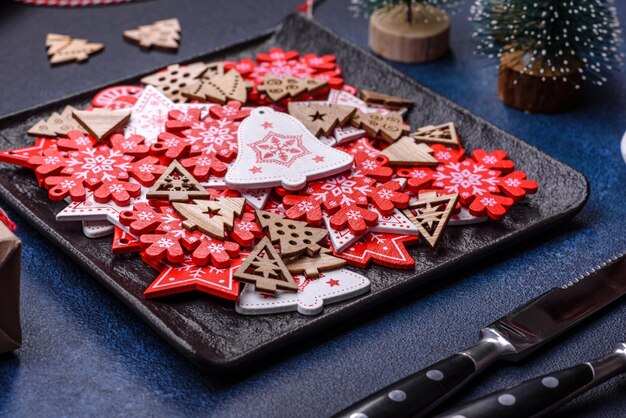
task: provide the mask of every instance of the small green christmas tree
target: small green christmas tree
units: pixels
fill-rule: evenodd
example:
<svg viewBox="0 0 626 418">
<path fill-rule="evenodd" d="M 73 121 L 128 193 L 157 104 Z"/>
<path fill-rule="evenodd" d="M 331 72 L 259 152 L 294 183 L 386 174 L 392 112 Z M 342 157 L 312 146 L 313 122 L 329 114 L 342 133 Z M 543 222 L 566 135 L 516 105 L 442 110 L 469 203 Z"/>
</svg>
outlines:
<svg viewBox="0 0 626 418">
<path fill-rule="evenodd" d="M 412 22 L 417 21 L 431 15 L 430 13 L 422 16 L 422 11 L 427 11 L 431 8 L 437 8 L 452 11 L 460 4 L 460 0 L 351 0 L 351 5 L 350 9 L 358 16 L 370 16 L 375 10 L 387 8 L 391 8 L 398 5 L 406 5 L 407 21 Z"/>
<path fill-rule="evenodd" d="M 575 88 L 580 88 L 580 81 L 587 81 L 600 86 L 607 80 L 606 73 L 619 68 L 623 62 L 623 56 L 618 49 L 622 41 L 620 26 L 612 0 L 476 0 L 471 9 L 470 20 L 474 22 L 476 30 L 473 34 L 477 41 L 476 53 L 492 57 L 513 59 L 521 67 L 520 74 L 539 75 L 545 81 L 546 77 L 574 83 Z"/>
</svg>

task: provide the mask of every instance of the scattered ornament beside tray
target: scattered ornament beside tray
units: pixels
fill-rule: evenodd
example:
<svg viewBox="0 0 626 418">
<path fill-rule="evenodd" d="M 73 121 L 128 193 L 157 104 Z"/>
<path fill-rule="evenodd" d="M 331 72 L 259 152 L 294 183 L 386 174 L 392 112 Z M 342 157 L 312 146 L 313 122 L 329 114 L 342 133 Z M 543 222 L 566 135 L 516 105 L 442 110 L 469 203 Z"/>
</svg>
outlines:
<svg viewBox="0 0 626 418">
<path fill-rule="evenodd" d="M 333 56 L 304 55 L 275 48 L 252 59 L 211 63 L 176 64 L 142 79 L 146 87 L 127 85 L 109 87 L 94 96 L 91 108 L 80 110 L 69 107 L 37 123 L 27 133 L 37 136 L 34 146 L 0 152 L 0 161 L 34 169 L 37 180 L 53 200 L 66 200 L 68 205 L 57 214 L 57 221 L 83 221 L 85 235 L 95 237 L 113 234 L 112 253 L 136 253 L 159 274 L 145 290 L 146 299 L 161 298 L 185 292 L 197 291 L 236 302 L 236 311 L 246 315 L 294 311 L 309 315 L 319 313 L 324 305 L 368 292 L 370 280 L 346 268 L 346 264 L 364 270 L 372 263 L 396 269 L 412 269 L 416 263 L 405 247 L 424 240 L 423 251 L 448 244 L 455 237 L 446 235 L 447 226 L 502 220 L 515 203 L 537 190 L 537 183 L 526 178 L 502 150 L 465 152 L 454 122 L 438 121 L 412 129 L 402 116 L 412 103 L 405 99 L 369 90 L 360 92 L 343 82 L 343 73 Z"/>
</svg>

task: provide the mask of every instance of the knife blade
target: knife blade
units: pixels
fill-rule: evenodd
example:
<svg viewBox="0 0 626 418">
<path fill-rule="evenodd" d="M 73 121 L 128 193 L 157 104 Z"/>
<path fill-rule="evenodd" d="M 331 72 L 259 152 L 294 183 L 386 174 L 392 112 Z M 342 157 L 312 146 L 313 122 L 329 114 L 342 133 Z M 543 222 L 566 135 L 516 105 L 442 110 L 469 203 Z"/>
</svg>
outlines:
<svg viewBox="0 0 626 418">
<path fill-rule="evenodd" d="M 435 418 L 453 418 L 457 417 L 474 418 L 497 418 L 501 417 L 514 418 L 538 418 L 544 416 L 575 397 L 608 380 L 626 371 L 626 343 L 620 343 L 613 352 L 603 357 L 562 370 L 550 373 L 527 381 L 506 389 L 497 391 L 458 407 L 446 411 Z"/>
<path fill-rule="evenodd" d="M 560 288 L 554 288 L 509 313 L 481 330 L 478 343 L 420 371 L 404 378 L 380 390 L 336 414 L 333 418 L 345 418 L 422 417 L 448 397 L 497 360 L 520 360 L 602 308 L 608 305 L 626 293 L 626 253 L 622 253 Z"/>
</svg>

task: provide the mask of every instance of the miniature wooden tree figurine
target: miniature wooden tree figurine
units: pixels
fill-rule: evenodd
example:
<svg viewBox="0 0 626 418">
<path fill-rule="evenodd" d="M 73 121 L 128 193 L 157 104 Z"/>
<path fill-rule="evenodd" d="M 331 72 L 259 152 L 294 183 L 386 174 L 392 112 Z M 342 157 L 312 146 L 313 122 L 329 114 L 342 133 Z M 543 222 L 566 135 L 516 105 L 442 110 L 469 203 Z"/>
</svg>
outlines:
<svg viewBox="0 0 626 418">
<path fill-rule="evenodd" d="M 391 144 L 398 140 L 404 135 L 409 132 L 410 126 L 405 123 L 401 114 L 394 112 L 384 115 L 375 112 L 369 113 L 365 113 L 358 111 L 352 116 L 351 123 L 354 127 L 364 129 L 370 136 L 381 138 Z"/>
<path fill-rule="evenodd" d="M 410 135 L 417 143 L 421 142 L 429 144 L 441 144 L 458 148 L 460 147 L 460 141 L 453 122 L 449 122 L 447 123 L 435 126 L 431 125 L 421 127 L 417 131 L 410 134 Z"/>
<path fill-rule="evenodd" d="M 263 83 L 258 86 L 258 91 L 266 94 L 272 101 L 277 102 L 288 97 L 294 98 L 305 92 L 312 93 L 326 86 L 327 82 L 325 80 L 309 78 L 281 77 L 275 76 L 270 74 L 270 75 L 265 76 Z"/>
<path fill-rule="evenodd" d="M 620 53 L 621 35 L 620 24 L 612 1 L 569 0 L 565 2 L 556 2 L 549 0 L 537 0 L 530 4 L 524 0 L 476 0 L 470 18 L 475 24 L 476 30 L 473 35 L 477 41 L 476 52 L 491 58 L 499 58 L 499 76 L 498 89 L 500 97 L 505 104 L 522 110 L 545 113 L 564 111 L 574 107 L 581 99 L 580 88 L 584 81 L 600 86 L 607 80 L 606 73 L 619 68 L 624 61 Z"/>
<path fill-rule="evenodd" d="M 416 225 L 421 235 L 428 243 L 432 247 L 436 246 L 440 238 L 443 231 L 447 224 L 459 198 L 458 194 L 438 196 L 436 192 L 428 192 L 420 194 L 418 201 L 410 205 L 408 209 L 402 210 L 408 219 Z"/>
<path fill-rule="evenodd" d="M 281 251 L 282 257 L 293 257 L 301 254 L 305 252 L 311 256 L 318 254 L 322 248 L 318 243 L 326 237 L 327 233 L 326 229 L 310 227 L 304 222 L 291 220 L 279 214 L 263 211 L 257 211 L 256 214 L 261 228 L 265 229 L 267 228 L 270 239 L 273 243 L 280 242 Z"/>
<path fill-rule="evenodd" d="M 289 113 L 303 123 L 314 135 L 319 137 L 320 135 L 330 136 L 336 127 L 345 125 L 352 117 L 356 111 L 356 108 L 341 105 L 322 103 L 315 103 L 308 105 L 298 104 L 298 102 L 290 102 L 288 106 Z"/>
<path fill-rule="evenodd" d="M 287 260 L 286 265 L 291 274 L 303 274 L 308 278 L 318 278 L 321 272 L 339 269 L 345 266 L 347 262 L 343 259 L 332 256 L 332 251 L 328 249 L 322 249 L 318 255 L 314 257 L 303 256 Z"/>
<path fill-rule="evenodd" d="M 91 43 L 84 39 L 76 39 L 66 35 L 54 34 L 51 33 L 47 35 L 46 43 L 47 51 L 49 58 L 51 64 L 60 64 L 73 61 L 82 62 L 88 59 L 90 55 L 100 51 L 104 48 L 104 45 L 99 43 Z"/>
<path fill-rule="evenodd" d="M 274 295 L 277 289 L 293 292 L 298 292 L 298 287 L 292 276 L 283 262 L 273 247 L 269 239 L 266 237 L 261 240 L 239 268 L 234 274 L 234 278 L 244 282 L 254 284 L 257 291 Z"/>
<path fill-rule="evenodd" d="M 174 202 L 184 202 L 193 199 L 210 199 L 210 193 L 181 165 L 177 160 L 173 160 L 172 162 L 146 195 L 147 199 L 166 200 Z"/>
<path fill-rule="evenodd" d="M 220 104 L 225 104 L 229 101 L 233 100 L 245 103 L 247 99 L 247 89 L 246 84 L 240 73 L 233 69 L 224 74 L 219 72 L 208 79 L 202 79 L 190 85 L 182 90 L 182 94 L 188 98 L 203 101 L 207 101 Z"/>
<path fill-rule="evenodd" d="M 174 18 L 155 22 L 153 24 L 140 26 L 136 29 L 128 30 L 124 31 L 124 37 L 127 41 L 139 44 L 140 48 L 147 50 L 154 46 L 156 48 L 168 51 L 175 51 L 179 48 L 180 32 L 180 27 L 178 19 Z"/>
<path fill-rule="evenodd" d="M 193 231 L 197 229 L 206 234 L 215 238 L 221 239 L 225 239 L 225 228 L 232 229 L 234 224 L 235 218 L 241 216 L 245 203 L 245 198 L 221 197 L 216 200 L 196 200 L 192 203 L 184 203 L 176 202 L 172 204 L 175 211 L 185 220 L 182 225 L 186 230 Z"/>
<path fill-rule="evenodd" d="M 352 9 L 359 15 L 370 16 L 369 35 L 369 46 L 376 53 L 386 58 L 397 61 L 410 63 L 432 61 L 444 55 L 449 50 L 449 39 L 450 21 L 448 16 L 441 8 L 451 9 L 461 3 L 457 0 L 352 0 Z"/>
</svg>

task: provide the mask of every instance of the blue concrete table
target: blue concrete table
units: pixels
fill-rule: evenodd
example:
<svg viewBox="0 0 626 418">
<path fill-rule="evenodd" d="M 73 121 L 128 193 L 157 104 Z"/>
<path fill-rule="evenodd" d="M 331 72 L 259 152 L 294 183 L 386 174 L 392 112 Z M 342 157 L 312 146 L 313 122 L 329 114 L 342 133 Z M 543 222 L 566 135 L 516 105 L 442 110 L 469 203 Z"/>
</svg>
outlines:
<svg viewBox="0 0 626 418">
<path fill-rule="evenodd" d="M 336 331 L 311 339 L 241 375 L 215 376 L 205 374 L 179 355 L 78 266 L 47 241 L 11 210 L 24 243 L 22 298 L 24 345 L 15 355 L 0 356 L 0 416 L 173 416 L 324 417 L 378 388 L 476 341 L 478 329 L 512 308 L 554 286 L 558 286 L 626 248 L 626 218 L 625 201 L 626 167 L 619 154 L 619 141 L 626 127 L 626 75 L 613 75 L 606 87 L 588 92 L 585 103 L 573 112 L 551 116 L 527 114 L 504 107 L 497 97 L 495 63 L 473 56 L 468 17 L 469 1 L 453 19 L 450 56 L 427 65 L 396 65 L 399 69 L 430 88 L 583 172 L 591 183 L 591 198 L 577 218 L 544 236 L 403 299 L 360 318 Z M 302 1 L 228 1 L 228 9 L 216 7 L 217 2 L 169 1 L 144 1 L 130 5 L 77 10 L 34 8 L 4 2 L 0 9 L 0 115 L 7 114 L 200 53 L 271 28 Z M 520 364 L 507 364 L 484 375 L 453 401 L 471 398 L 547 371 L 572 365 L 609 351 L 614 343 L 624 340 L 626 305 L 615 305 Z M 113 58 L 124 56 L 132 46 L 110 40 L 135 23 L 179 16 L 183 25 L 182 46 L 178 55 L 136 52 L 138 59 L 124 62 Z M 50 73 L 42 46 L 47 32 L 69 33 L 95 41 L 106 41 L 106 59 L 92 57 L 88 64 L 67 66 Z M 626 410 L 626 378 L 617 378 L 560 409 L 555 417 L 622 417 Z M 316 20 L 365 48 L 368 28 L 363 19 L 353 19 L 347 10 L 348 0 L 325 1 L 316 11 Z M 619 3 L 621 20 L 626 22 L 626 7 Z M 367 71 L 366 67 L 344 69 L 348 71 Z"/>
</svg>

